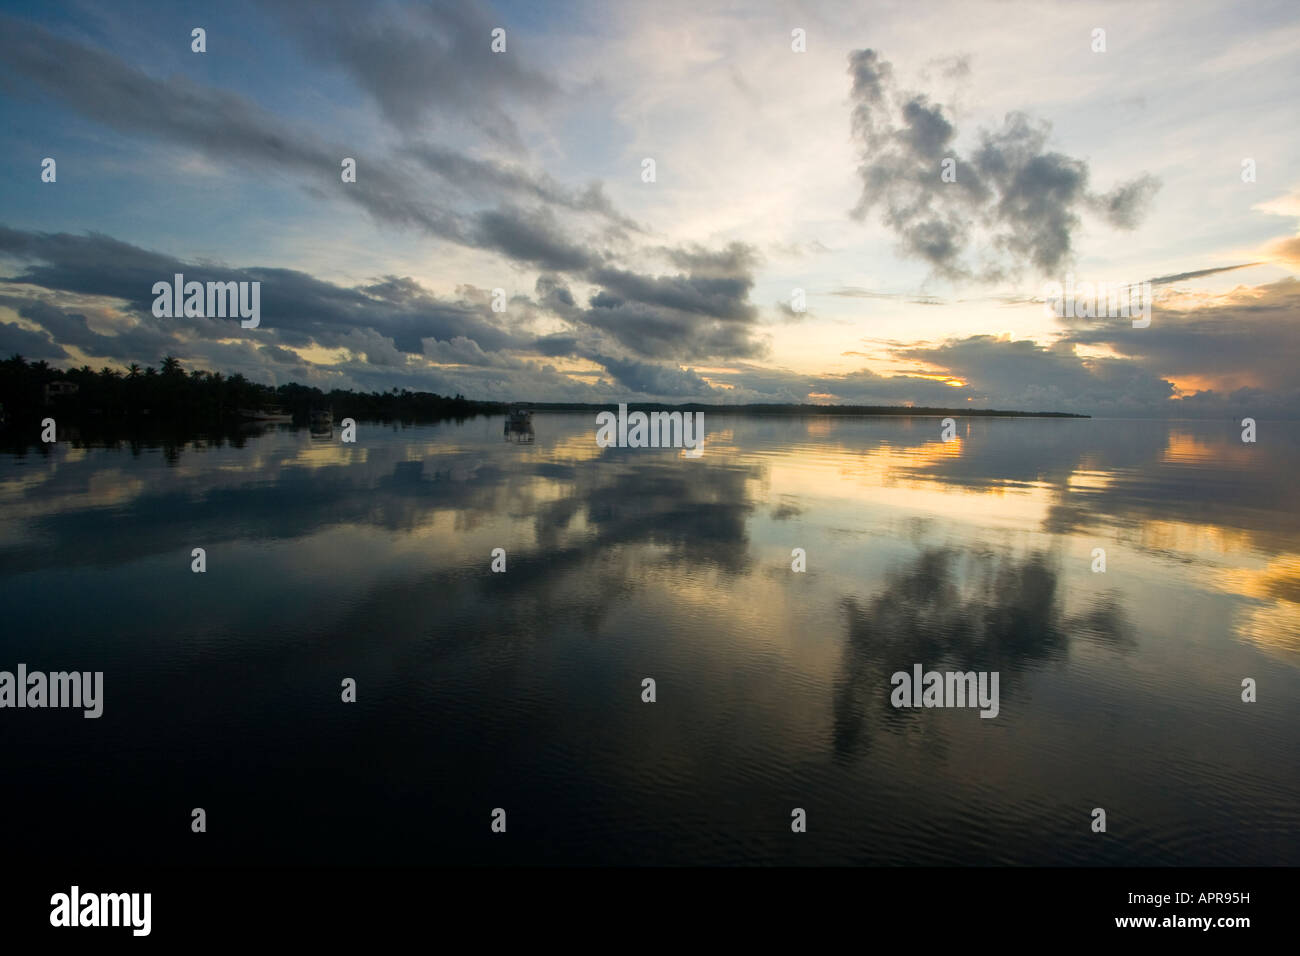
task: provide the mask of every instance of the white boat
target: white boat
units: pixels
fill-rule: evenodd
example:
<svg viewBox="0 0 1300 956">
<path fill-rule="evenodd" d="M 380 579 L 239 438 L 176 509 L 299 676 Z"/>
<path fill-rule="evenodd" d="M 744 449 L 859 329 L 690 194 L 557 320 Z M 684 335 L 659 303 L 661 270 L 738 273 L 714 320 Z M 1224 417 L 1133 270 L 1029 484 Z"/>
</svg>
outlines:
<svg viewBox="0 0 1300 956">
<path fill-rule="evenodd" d="M 530 443 L 534 436 L 532 422 L 533 411 L 521 403 L 516 403 L 509 406 L 504 424 L 504 437 L 508 440 L 512 440 L 522 443 Z"/>
</svg>

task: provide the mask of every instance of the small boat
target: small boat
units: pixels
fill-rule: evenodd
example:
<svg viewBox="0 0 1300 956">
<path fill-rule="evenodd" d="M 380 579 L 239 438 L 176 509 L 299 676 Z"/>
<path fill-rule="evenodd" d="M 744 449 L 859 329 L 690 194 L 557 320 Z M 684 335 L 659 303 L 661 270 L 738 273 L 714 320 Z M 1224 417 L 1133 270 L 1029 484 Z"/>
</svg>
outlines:
<svg viewBox="0 0 1300 956">
<path fill-rule="evenodd" d="M 509 406 L 504 424 L 504 435 L 507 440 L 513 439 L 521 443 L 530 443 L 533 439 L 532 410 L 522 403 L 514 403 Z"/>
<path fill-rule="evenodd" d="M 285 413 L 279 406 L 268 406 L 263 410 L 240 409 L 238 411 L 241 417 L 252 421 L 273 423 L 292 422 L 293 418 L 291 414 Z"/>
<path fill-rule="evenodd" d="M 332 406 L 328 408 L 312 408 L 309 415 L 310 424 L 315 427 L 333 426 L 333 413 Z"/>
</svg>

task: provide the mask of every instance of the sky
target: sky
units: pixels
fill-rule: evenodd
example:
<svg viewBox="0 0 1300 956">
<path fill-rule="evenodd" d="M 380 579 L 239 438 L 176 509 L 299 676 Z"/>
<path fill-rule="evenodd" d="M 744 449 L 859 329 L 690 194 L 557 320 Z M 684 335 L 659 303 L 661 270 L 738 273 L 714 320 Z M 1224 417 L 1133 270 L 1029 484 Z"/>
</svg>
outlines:
<svg viewBox="0 0 1300 956">
<path fill-rule="evenodd" d="M 48 1 L 0 5 L 0 352 L 65 367 L 155 365 L 169 353 L 191 368 L 332 388 L 424 390 L 490 400 L 851 403 L 1061 411 L 1113 417 L 1300 417 L 1300 126 L 1300 7 L 1293 3 L 735 3 L 683 2 L 427 3 L 267 2 L 98 4 Z M 260 282 L 261 324 L 244 329 L 237 318 L 155 317 L 153 286 L 179 272 L 188 280 Z M 1151 288 L 1150 325 L 1136 328 L 1127 317 L 1054 316 L 1045 303 L 1051 282 Z M 356 160 L 355 183 L 340 173 L 344 158 Z M 205 52 L 193 51 L 193 29 L 205 30 Z"/>
</svg>

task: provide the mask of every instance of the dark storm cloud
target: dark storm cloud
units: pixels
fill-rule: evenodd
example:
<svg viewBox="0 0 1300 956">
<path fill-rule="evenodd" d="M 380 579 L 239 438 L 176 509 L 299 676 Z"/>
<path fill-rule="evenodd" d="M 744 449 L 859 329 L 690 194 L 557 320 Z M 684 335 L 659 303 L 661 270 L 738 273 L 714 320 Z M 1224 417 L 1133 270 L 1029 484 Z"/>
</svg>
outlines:
<svg viewBox="0 0 1300 956">
<path fill-rule="evenodd" d="M 985 408 L 1141 417 L 1196 417 L 1255 414 L 1293 418 L 1300 414 L 1300 385 L 1296 382 L 1292 358 L 1300 349 L 1300 282 L 1288 278 L 1268 286 L 1237 291 L 1225 303 L 1182 312 L 1157 307 L 1151 328 L 1134 330 L 1128 322 L 1071 330 L 1053 345 L 981 335 L 924 345 L 891 344 L 889 351 L 897 361 L 914 361 L 962 383 L 954 385 L 919 375 L 882 375 L 866 369 L 845 373 L 810 374 L 732 362 L 727 370 L 710 371 L 710 380 L 729 386 L 729 402 L 832 402 L 854 404 Z M 1120 357 L 1089 358 L 1076 352 L 1076 346 L 1105 346 Z M 1195 378 L 1198 390 L 1179 394 L 1174 380 Z"/>
<path fill-rule="evenodd" d="M 63 360 L 69 356 L 65 349 L 54 341 L 48 332 L 28 330 L 14 323 L 0 322 L 0 355 L 8 356 L 18 354 L 32 360 Z M 13 307 L 9 298 L 0 298 L 0 305 L 8 305 Z"/>
<path fill-rule="evenodd" d="M 708 357 L 744 357 L 761 355 L 765 350 L 763 343 L 755 339 L 753 324 L 718 320 L 710 316 L 637 302 L 625 301 L 602 292 L 592 297 L 590 308 L 580 314 L 582 323 L 603 333 L 630 351 L 645 357 L 695 361 Z"/>
<path fill-rule="evenodd" d="M 575 271 L 589 268 L 597 262 L 597 256 L 568 238 L 554 215 L 544 206 L 531 211 L 509 208 L 498 209 L 479 214 L 473 234 L 480 245 L 498 249 L 513 259 L 557 271 Z"/>
<path fill-rule="evenodd" d="M 534 352 L 551 357 L 559 357 L 579 354 L 583 347 L 578 337 L 568 333 L 558 333 L 537 338 L 531 346 Z"/>
<path fill-rule="evenodd" d="M 552 275 L 541 275 L 536 282 L 536 291 L 541 305 L 561 315 L 567 316 L 577 307 L 572 293 L 559 277 Z"/>
<path fill-rule="evenodd" d="M 774 368 L 743 362 L 728 362 L 729 371 L 711 373 L 711 378 L 731 386 L 728 397 L 732 402 L 762 402 L 796 403 L 810 402 L 809 393 L 815 391 L 815 376 L 791 371 L 783 368 Z"/>
<path fill-rule="evenodd" d="M 169 278 L 175 270 L 176 259 L 143 249 L 99 233 L 90 233 L 83 236 L 19 231 L 0 225 L 0 258 L 26 266 L 24 271 L 7 277 L 6 281 L 28 283 L 49 289 L 84 294 L 104 295 L 124 299 L 138 307 L 147 309 L 154 299 L 150 291 L 154 283 Z"/>
<path fill-rule="evenodd" d="M 619 385 L 633 392 L 649 395 L 671 395 L 683 399 L 718 400 L 720 390 L 714 388 L 693 370 L 657 363 L 595 355 L 591 357 L 604 367 Z"/>
<path fill-rule="evenodd" d="M 766 345 L 758 336 L 758 311 L 749 301 L 757 253 L 744 243 L 734 243 L 718 251 L 696 246 L 661 250 L 667 259 L 687 271 L 672 275 L 649 275 L 611 266 L 597 266 L 585 272 L 584 278 L 597 287 L 590 295 L 585 310 L 560 278 L 551 274 L 540 277 L 536 286 L 540 304 L 565 320 L 588 329 L 642 358 L 692 362 L 712 358 L 756 357 L 765 353 Z"/>
<path fill-rule="evenodd" d="M 585 338 L 567 334 L 554 334 L 539 338 L 533 345 L 533 351 L 546 356 L 581 358 L 602 366 L 621 390 L 646 396 L 670 396 L 678 400 L 717 401 L 724 397 L 721 390 L 711 385 L 693 369 L 681 367 L 675 364 L 612 356 L 589 344 Z"/>
<path fill-rule="evenodd" d="M 403 353 L 421 353 L 424 339 L 469 338 L 488 351 L 521 346 L 530 340 L 503 324 L 494 324 L 485 293 L 477 301 L 437 299 L 412 280 L 389 276 L 367 286 L 344 288 L 295 270 L 268 268 L 235 269 L 181 261 L 101 235 L 80 236 L 26 232 L 0 227 L 0 255 L 21 267 L 1 282 L 10 288 L 26 284 L 55 292 L 102 296 L 124 300 L 138 323 L 112 337 L 92 331 L 80 316 L 39 300 L 9 296 L 10 305 L 49 330 L 60 343 L 91 349 L 96 354 L 122 358 L 147 356 L 176 341 L 247 334 L 251 337 L 274 337 L 280 346 L 351 346 L 358 331 L 372 332 Z M 156 318 L 152 315 L 155 282 L 171 283 L 176 272 L 189 281 L 261 281 L 261 325 L 253 334 L 239 328 L 238 319 Z"/>
<path fill-rule="evenodd" d="M 459 335 L 448 341 L 429 339 L 425 341 L 424 353 L 427 358 L 440 364 L 502 369 L 526 369 L 526 363 L 506 353 L 498 351 L 488 352 L 484 350 L 473 340 Z"/>
<path fill-rule="evenodd" d="M 1150 327 L 1135 329 L 1128 323 L 1099 321 L 1070 329 L 1066 336 L 1070 343 L 1107 346 L 1154 374 L 1171 378 L 1192 377 L 1273 391 L 1293 402 L 1298 388 L 1294 357 L 1300 353 L 1300 281 L 1291 278 L 1234 293 L 1220 301 L 1189 310 L 1163 308 L 1156 302 Z"/>
<path fill-rule="evenodd" d="M 259 348 L 260 353 L 272 361 L 281 364 L 298 365 L 302 365 L 302 359 L 295 353 L 291 350 L 271 345 L 264 345 Z"/>
<path fill-rule="evenodd" d="M 849 404 L 888 405 L 913 404 L 919 406 L 955 406 L 965 404 L 967 396 L 973 392 L 969 387 L 953 387 L 932 379 L 903 374 L 885 376 L 865 369 L 843 375 L 832 376 L 826 375 L 814 378 L 812 392 L 835 396 L 835 401 Z"/>
<path fill-rule="evenodd" d="M 291 370 L 294 378 L 326 387 L 344 382 L 429 388 L 434 380 L 467 394 L 507 398 L 513 389 L 535 388 L 534 394 L 570 400 L 602 401 L 620 396 L 705 399 L 717 393 L 699 374 L 678 364 L 710 355 L 752 355 L 755 311 L 745 302 L 752 278 L 727 272 L 748 268 L 752 256 L 744 246 L 715 252 L 697 248 L 681 250 L 676 259 L 706 273 L 647 277 L 623 270 L 591 270 L 620 294 L 601 288 L 583 309 L 557 274 L 548 273 L 537 279 L 537 302 L 518 296 L 508 317 L 492 313 L 487 291 L 461 287 L 455 300 L 438 299 L 409 277 L 385 276 L 349 289 L 296 270 L 260 267 L 233 268 L 184 261 L 105 236 L 25 232 L 0 226 L 0 257 L 6 264 L 0 301 L 41 331 L 6 323 L 0 330 L 0 344 L 32 358 L 67 359 L 66 346 L 98 359 L 150 363 L 170 352 L 192 363 L 281 379 Z M 188 281 L 261 282 L 261 326 L 255 331 L 239 329 L 236 318 L 156 318 L 152 313 L 154 283 L 171 281 L 178 272 Z M 527 362 L 512 353 L 586 359 L 605 369 L 613 383 L 589 385 Z M 544 229 L 517 234 L 511 242 L 536 241 L 537 249 L 517 248 L 518 255 L 547 260 L 550 266 L 577 265 L 562 246 L 546 245 Z M 291 349 L 315 346 L 348 350 L 365 361 L 345 361 L 324 369 L 304 364 Z M 573 331 L 538 338 L 526 331 L 529 313 L 539 306 L 572 323 Z M 91 326 L 86 307 L 68 304 L 68 294 L 124 301 L 125 315 L 111 305 L 98 306 L 102 319 Z"/>
<path fill-rule="evenodd" d="M 509 100 L 530 108 L 542 107 L 556 97 L 559 89 L 547 75 L 527 65 L 526 48 L 511 40 L 509 27 L 479 3 L 437 1 L 406 7 L 369 5 L 362 9 L 347 0 L 330 0 L 306 4 L 290 0 L 271 0 L 267 3 L 308 54 L 340 67 L 373 99 L 390 123 L 406 131 L 429 120 L 436 123 L 452 112 L 511 149 L 523 150 L 516 124 L 497 101 Z M 496 54 L 491 51 L 492 30 L 498 27 L 506 28 L 507 53 Z"/>
<path fill-rule="evenodd" d="M 1128 415 L 1175 414 L 1169 402 L 1174 386 L 1146 370 L 1139 362 L 1122 359 L 1086 360 L 1075 354 L 1069 342 L 1046 348 L 1031 341 L 1013 341 L 986 336 L 973 336 L 924 347 L 894 347 L 891 351 L 896 359 L 921 363 L 958 381 L 954 384 L 917 374 L 881 374 L 865 369 L 844 373 L 807 374 L 731 362 L 731 370 L 710 372 L 710 379 L 732 386 L 728 399 L 737 402 L 770 401 L 915 406 Z"/>
<path fill-rule="evenodd" d="M 755 319 L 756 309 L 746 300 L 753 283 L 752 275 L 714 276 L 694 273 L 671 276 L 650 276 L 612 268 L 601 268 L 590 273 L 590 279 L 604 287 L 598 307 L 616 307 L 628 302 L 659 307 L 720 320 L 747 323 Z"/>
<path fill-rule="evenodd" d="M 1134 228 L 1159 185 L 1154 178 L 1144 174 L 1101 195 L 1090 191 L 1088 163 L 1046 149 L 1051 126 L 1014 111 L 1006 116 L 1001 128 L 981 131 L 977 148 L 966 157 L 955 149 L 956 130 L 941 107 L 922 94 L 895 89 L 892 66 L 871 49 L 851 52 L 848 71 L 853 79 L 853 129 L 862 146 L 862 194 L 852 214 L 859 219 L 880 208 L 883 222 L 897 235 L 903 254 L 925 260 L 937 275 L 954 278 L 975 274 L 966 254 L 975 237 L 987 235 L 990 251 L 999 254 L 981 263 L 981 276 L 992 279 L 1028 266 L 1046 275 L 1068 262 L 1072 253 L 1071 236 L 1080 226 L 1082 209 L 1094 209 L 1116 228 Z M 955 182 L 941 180 L 944 159 L 955 159 Z"/>
<path fill-rule="evenodd" d="M 105 335 L 93 330 L 82 312 L 60 307 L 45 301 L 14 296 L 0 296 L 0 304 L 13 309 L 22 318 L 39 326 L 44 333 L 61 347 L 76 348 L 89 355 L 118 360 L 127 363 L 141 356 L 162 356 L 176 343 L 172 335 L 160 329 L 144 326 L 123 329 L 119 335 Z M 31 358 L 39 358 L 37 350 L 29 348 L 12 349 Z"/>
<path fill-rule="evenodd" d="M 628 397 L 705 399 L 716 392 L 698 373 L 675 364 L 621 356 L 599 346 L 605 338 L 589 329 L 539 338 L 520 331 L 518 314 L 495 325 L 487 291 L 464 287 L 455 301 L 438 299 L 409 277 L 386 276 L 349 289 L 294 270 L 263 268 L 230 269 L 178 260 L 104 236 L 31 233 L 0 227 L 0 257 L 15 267 L 0 283 L 0 302 L 39 330 L 0 322 L 0 348 L 36 359 L 69 360 L 65 345 L 97 359 L 151 364 L 170 352 L 193 364 L 283 381 L 288 378 L 328 388 L 336 386 L 433 388 L 492 398 L 526 395 L 573 401 L 605 401 Z M 256 330 L 241 330 L 237 319 L 157 318 L 152 313 L 154 282 L 170 282 L 177 272 L 188 281 L 261 281 L 262 324 Z M 516 356 L 521 352 L 588 359 L 606 370 L 612 382 L 589 385 Z M 305 363 L 292 349 L 314 346 L 344 348 L 361 357 L 323 368 Z M 110 306 L 100 307 L 102 332 L 91 326 L 86 309 L 59 302 L 70 294 L 125 301 L 125 316 Z M 583 314 L 555 276 L 538 279 L 538 295 Z M 707 317 L 664 309 L 686 324 L 674 327 L 679 335 L 707 327 Z M 708 348 L 731 347 L 730 339 L 721 344 L 704 337 Z"/>
<path fill-rule="evenodd" d="M 1012 341 L 982 334 L 949 341 L 937 346 L 899 350 L 896 354 L 926 362 L 971 385 L 972 393 L 981 406 L 1013 409 L 1097 413 L 1136 414 L 1162 408 L 1175 390 L 1168 382 L 1134 362 L 1118 359 L 1082 359 L 1067 341 L 1046 347 L 1029 340 Z"/>
</svg>

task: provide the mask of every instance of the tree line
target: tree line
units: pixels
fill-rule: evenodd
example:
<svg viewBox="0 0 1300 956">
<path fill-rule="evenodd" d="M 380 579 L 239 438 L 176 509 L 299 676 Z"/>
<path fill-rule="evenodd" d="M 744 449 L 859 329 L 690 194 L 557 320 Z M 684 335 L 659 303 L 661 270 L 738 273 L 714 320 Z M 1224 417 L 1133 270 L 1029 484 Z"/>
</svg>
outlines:
<svg viewBox="0 0 1300 956">
<path fill-rule="evenodd" d="M 0 362 L 0 399 L 8 428 L 37 427 L 42 418 L 49 416 L 78 425 L 153 422 L 166 425 L 224 426 L 239 422 L 242 412 L 278 408 L 304 422 L 315 409 L 332 410 L 335 421 L 347 416 L 358 420 L 416 422 L 465 417 L 504 411 L 504 404 L 472 401 L 459 394 L 451 398 L 433 393 L 393 389 L 387 392 L 361 392 L 337 389 L 328 391 L 295 383 L 273 386 L 250 381 L 244 375 L 185 369 L 177 358 L 165 355 L 157 368 L 132 363 L 124 370 L 106 367 L 96 371 L 88 366 L 66 370 L 52 367 L 45 360 L 30 362 L 16 354 Z M 76 391 L 57 383 L 72 383 Z"/>
</svg>

